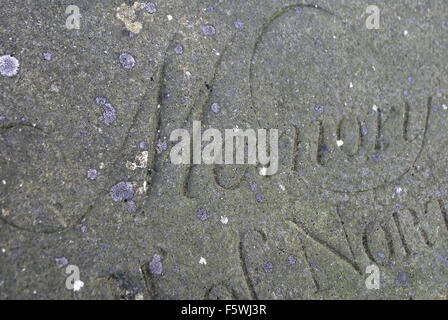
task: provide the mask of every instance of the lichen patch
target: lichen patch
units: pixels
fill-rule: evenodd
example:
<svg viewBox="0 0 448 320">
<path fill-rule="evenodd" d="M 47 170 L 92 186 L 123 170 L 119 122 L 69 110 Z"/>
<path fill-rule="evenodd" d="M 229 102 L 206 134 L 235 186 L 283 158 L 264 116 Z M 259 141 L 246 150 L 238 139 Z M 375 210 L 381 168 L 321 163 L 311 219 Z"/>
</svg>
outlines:
<svg viewBox="0 0 448 320">
<path fill-rule="evenodd" d="M 137 155 L 134 162 L 127 161 L 126 163 L 126 167 L 130 170 L 137 170 L 135 169 L 140 168 L 142 169 L 147 167 L 149 154 L 148 151 L 143 151 L 141 154 Z"/>
<path fill-rule="evenodd" d="M 117 9 L 116 17 L 124 23 L 127 30 L 133 33 L 138 34 L 143 27 L 142 23 L 137 20 L 136 12 L 140 10 L 145 8 L 145 3 L 135 2 L 132 6 L 127 5 L 126 3 L 122 3 Z"/>
</svg>

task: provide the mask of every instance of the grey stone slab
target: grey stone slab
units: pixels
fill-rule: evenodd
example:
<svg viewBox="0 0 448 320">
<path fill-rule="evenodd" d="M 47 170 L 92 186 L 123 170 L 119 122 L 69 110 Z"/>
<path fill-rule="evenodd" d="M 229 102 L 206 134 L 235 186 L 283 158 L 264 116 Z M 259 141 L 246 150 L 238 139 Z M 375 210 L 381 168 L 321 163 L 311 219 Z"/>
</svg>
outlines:
<svg viewBox="0 0 448 320">
<path fill-rule="evenodd" d="M 80 11 L 80 29 L 66 29 L 68 2 L 4 0 L 0 9 L 0 58 L 0 97 L 0 299 L 411 299 L 446 299 L 448 282 L 447 146 L 448 102 L 448 3 L 435 0 L 374 1 L 380 10 L 380 30 L 366 28 L 368 1 L 328 0 L 305 2 L 278 0 L 188 1 L 174 0 L 145 3 L 130 1 L 74 1 Z M 170 162 L 170 132 L 181 127 L 191 131 L 193 120 L 201 121 L 203 128 L 279 129 L 279 170 L 274 176 L 261 176 L 256 165 L 176 165 Z M 66 266 L 78 266 L 83 287 L 78 291 L 66 289 Z M 379 266 L 381 288 L 374 290 L 366 288 L 367 266 Z"/>
</svg>

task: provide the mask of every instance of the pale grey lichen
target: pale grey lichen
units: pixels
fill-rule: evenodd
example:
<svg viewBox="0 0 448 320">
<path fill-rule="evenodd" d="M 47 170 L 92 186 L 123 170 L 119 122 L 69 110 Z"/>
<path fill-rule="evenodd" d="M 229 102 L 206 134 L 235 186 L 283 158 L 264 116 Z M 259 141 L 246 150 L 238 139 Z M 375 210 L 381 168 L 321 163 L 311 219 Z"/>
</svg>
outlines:
<svg viewBox="0 0 448 320">
<path fill-rule="evenodd" d="M 184 49 L 182 45 L 183 44 L 177 43 L 174 48 L 174 50 L 176 54 L 181 55 L 184 53 Z"/>
<path fill-rule="evenodd" d="M 4 55 L 0 57 L 0 74 L 3 76 L 7 77 L 11 77 L 16 76 L 18 72 L 20 67 L 20 64 L 17 58 L 16 58 L 11 55 Z"/>
<path fill-rule="evenodd" d="M 206 221 L 208 218 L 208 210 L 204 208 L 201 208 L 197 210 L 197 218 L 201 221 Z"/>
<path fill-rule="evenodd" d="M 114 122 L 115 122 L 117 117 L 116 114 L 116 109 L 109 103 L 105 103 L 103 107 L 103 111 L 102 120 L 106 125 L 110 125 Z"/>
<path fill-rule="evenodd" d="M 107 125 L 110 125 L 115 122 L 117 118 L 117 114 L 116 109 L 111 105 L 113 104 L 109 103 L 105 97 L 100 96 L 95 98 L 95 102 L 97 105 L 101 105 L 103 108 L 103 112 L 101 120 Z"/>
<path fill-rule="evenodd" d="M 149 144 L 145 141 L 143 141 L 139 143 L 139 147 L 141 151 L 148 151 L 149 149 Z"/>
<path fill-rule="evenodd" d="M 43 59 L 47 61 L 51 61 L 53 57 L 53 54 L 50 52 L 44 52 L 43 55 Z"/>
<path fill-rule="evenodd" d="M 288 264 L 290 265 L 294 265 L 296 263 L 297 259 L 294 255 L 289 255 L 288 258 Z"/>
<path fill-rule="evenodd" d="M 218 114 L 221 110 L 221 108 L 219 104 L 218 103 L 214 103 L 211 105 L 211 109 L 213 113 Z"/>
<path fill-rule="evenodd" d="M 368 133 L 368 129 L 366 125 L 364 124 L 362 124 L 361 127 L 361 134 L 362 136 L 366 136 Z"/>
<path fill-rule="evenodd" d="M 157 12 L 157 8 L 156 4 L 152 3 L 153 2 L 150 2 L 146 3 L 144 7 L 148 13 L 153 14 Z"/>
<path fill-rule="evenodd" d="M 153 257 L 152 261 L 149 264 L 149 269 L 151 274 L 159 275 L 162 274 L 163 270 L 162 259 L 160 255 L 156 254 Z"/>
<path fill-rule="evenodd" d="M 88 179 L 92 180 L 96 180 L 97 176 L 97 170 L 95 169 L 89 169 L 87 173 L 87 175 Z"/>
<path fill-rule="evenodd" d="M 240 29 L 240 30 L 244 29 L 245 25 L 244 22 L 239 19 L 237 19 L 234 23 L 235 28 Z"/>
<path fill-rule="evenodd" d="M 55 260 L 58 268 L 61 268 L 65 266 L 69 263 L 67 258 L 62 256 L 63 257 L 56 257 Z"/>
<path fill-rule="evenodd" d="M 324 106 L 320 104 L 316 104 L 314 107 L 315 111 L 319 113 L 323 113 L 324 111 Z"/>
<path fill-rule="evenodd" d="M 399 272 L 397 276 L 395 281 L 397 286 L 402 286 L 400 287 L 408 286 L 410 281 L 408 273 L 404 272 Z"/>
<path fill-rule="evenodd" d="M 255 192 L 257 189 L 257 183 L 253 181 L 251 182 L 250 183 L 250 187 L 251 191 Z"/>
<path fill-rule="evenodd" d="M 266 201 L 266 199 L 264 195 L 260 193 L 256 195 L 256 199 L 258 203 L 265 203 Z"/>
<path fill-rule="evenodd" d="M 158 154 L 159 152 L 159 154 L 168 149 L 168 142 L 165 140 L 159 139 L 156 144 L 156 150 Z"/>
<path fill-rule="evenodd" d="M 104 105 L 107 102 L 105 97 L 96 97 L 95 100 L 96 104 L 100 105 Z"/>
<path fill-rule="evenodd" d="M 124 69 L 128 70 L 132 69 L 135 66 L 136 62 L 135 58 L 130 54 L 125 52 L 121 54 L 120 53 L 119 60 L 120 63 Z"/>
<path fill-rule="evenodd" d="M 135 201 L 131 200 L 132 201 L 127 201 L 125 205 L 126 208 L 129 213 L 133 213 L 137 211 L 137 207 Z"/>
<path fill-rule="evenodd" d="M 267 262 L 263 264 L 263 268 L 266 274 L 267 273 L 271 273 L 273 270 L 273 266 L 272 262 Z"/>
<path fill-rule="evenodd" d="M 113 186 L 110 190 L 110 195 L 113 201 L 115 202 L 119 202 L 131 200 L 134 196 L 134 192 L 132 183 L 130 182 L 126 182 L 122 181 Z"/>
<path fill-rule="evenodd" d="M 201 25 L 201 28 L 200 26 L 202 33 L 206 36 L 212 36 L 216 34 L 216 28 L 214 26 L 210 25 Z"/>
</svg>

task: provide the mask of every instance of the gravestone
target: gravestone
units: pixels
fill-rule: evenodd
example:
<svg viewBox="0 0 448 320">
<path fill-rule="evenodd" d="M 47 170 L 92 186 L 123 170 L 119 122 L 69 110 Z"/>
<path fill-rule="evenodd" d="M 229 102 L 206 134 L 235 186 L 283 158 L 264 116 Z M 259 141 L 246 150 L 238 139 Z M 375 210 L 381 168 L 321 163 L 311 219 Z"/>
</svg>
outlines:
<svg viewBox="0 0 448 320">
<path fill-rule="evenodd" d="M 0 298 L 141 299 L 447 299 L 448 276 L 447 142 L 448 100 L 447 16 L 448 5 L 442 1 L 375 1 L 380 14 L 379 29 L 366 27 L 368 1 L 320 1 L 302 5 L 292 1 L 166 1 L 157 3 L 76 1 L 81 14 L 78 28 L 66 28 L 66 5 L 46 0 L 24 6 L 16 0 L 5 0 L 0 12 L 0 56 L 12 55 L 21 65 L 0 65 L 17 71 L 0 76 Z M 170 162 L 170 133 L 177 129 L 191 130 L 193 121 L 201 121 L 203 129 L 278 129 L 279 169 L 273 176 L 260 175 L 261 165 L 176 165 Z M 66 266 L 77 265 L 83 285 L 78 291 L 66 289 Z M 379 267 L 379 287 L 375 289 L 365 285 L 373 266 Z"/>
</svg>

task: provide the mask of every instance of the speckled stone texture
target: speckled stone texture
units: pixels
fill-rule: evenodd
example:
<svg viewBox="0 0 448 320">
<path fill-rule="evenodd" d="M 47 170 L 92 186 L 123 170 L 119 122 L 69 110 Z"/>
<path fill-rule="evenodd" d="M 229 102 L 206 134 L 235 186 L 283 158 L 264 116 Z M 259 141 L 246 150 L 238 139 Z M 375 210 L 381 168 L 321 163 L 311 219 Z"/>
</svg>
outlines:
<svg viewBox="0 0 448 320">
<path fill-rule="evenodd" d="M 446 299 L 448 294 L 448 148 L 448 2 L 436 0 L 374 1 L 380 10 L 380 30 L 366 29 L 368 1 L 340 0 L 301 1 L 285 0 L 180 1 L 170 0 L 148 3 L 119 0 L 31 1 L 3 0 L 0 9 L 0 58 L 0 85 L 0 299 L 399 299 Z M 193 120 L 201 121 L 203 129 L 260 128 L 279 130 L 279 170 L 274 176 L 261 176 L 256 165 L 175 165 L 170 162 L 170 132 L 181 127 L 191 131 Z M 77 265 L 84 286 L 76 292 L 65 289 L 68 265 Z M 81 14 L 80 30 L 65 28 L 68 5 L 78 5 Z M 366 267 L 375 264 L 380 270 L 380 289 L 366 289 Z"/>
</svg>

